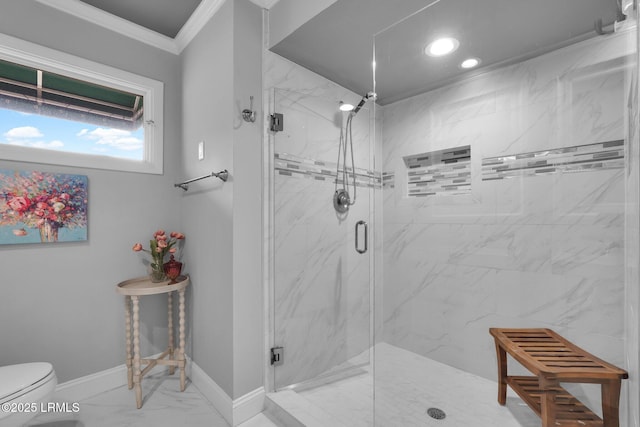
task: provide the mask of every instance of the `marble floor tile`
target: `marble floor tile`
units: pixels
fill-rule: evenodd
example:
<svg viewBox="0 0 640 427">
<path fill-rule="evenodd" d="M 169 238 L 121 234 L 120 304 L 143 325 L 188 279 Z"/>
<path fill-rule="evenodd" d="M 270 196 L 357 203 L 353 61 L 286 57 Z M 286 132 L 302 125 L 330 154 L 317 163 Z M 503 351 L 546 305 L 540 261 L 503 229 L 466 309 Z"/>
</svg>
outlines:
<svg viewBox="0 0 640 427">
<path fill-rule="evenodd" d="M 27 427 L 173 427 L 177 426 L 194 427 L 230 427 L 223 417 L 192 383 L 188 382 L 184 392 L 179 392 L 179 377 L 161 373 L 151 374 L 143 380 L 143 408 L 136 409 L 134 391 L 122 386 L 78 402 L 80 410 L 75 413 L 42 413 L 32 421 Z M 260 414 L 240 425 L 244 427 L 277 427 L 263 415 Z M 57 402 L 54 394 L 52 402 Z"/>
<path fill-rule="evenodd" d="M 296 416 L 296 411 L 305 411 L 298 419 L 312 419 L 312 426 L 333 427 L 342 424 L 351 427 L 436 427 L 441 426 L 460 427 L 464 426 L 485 427 L 540 427 L 540 420 L 515 394 L 509 393 L 505 408 L 496 402 L 497 382 L 476 376 L 388 344 L 378 344 L 375 348 L 375 373 L 368 367 L 361 369 L 362 373 L 296 393 L 290 392 L 291 407 L 287 407 L 287 392 L 279 393 L 277 404 Z M 134 392 L 123 386 L 80 401 L 78 413 L 44 413 L 35 418 L 27 427 L 172 427 L 176 426 L 199 427 L 230 427 L 225 420 L 195 386 L 188 382 L 185 392 L 179 392 L 179 378 L 160 373 L 148 375 L 143 382 L 143 408 L 136 409 Z M 262 413 L 240 425 L 243 427 L 278 427 Z M 429 407 L 441 408 L 446 414 L 446 419 L 436 420 L 426 415 Z"/>
<path fill-rule="evenodd" d="M 446 426 L 455 427 L 469 426 L 480 427 L 540 427 L 540 419 L 511 390 L 504 408 L 497 403 L 497 383 L 465 372 L 388 344 L 378 344 L 375 348 L 375 373 L 369 368 L 365 373 L 299 392 L 291 409 L 309 412 L 312 405 L 315 412 L 322 410 L 343 421 L 348 421 L 349 427 L 409 427 L 413 426 L 428 427 Z M 426 411 L 433 407 L 443 410 L 447 416 L 441 420 L 432 419 Z M 279 399 L 277 404 L 285 406 L 285 410 L 292 412 L 286 405 L 286 399 Z M 299 398 L 307 399 L 305 406 L 300 403 Z"/>
</svg>

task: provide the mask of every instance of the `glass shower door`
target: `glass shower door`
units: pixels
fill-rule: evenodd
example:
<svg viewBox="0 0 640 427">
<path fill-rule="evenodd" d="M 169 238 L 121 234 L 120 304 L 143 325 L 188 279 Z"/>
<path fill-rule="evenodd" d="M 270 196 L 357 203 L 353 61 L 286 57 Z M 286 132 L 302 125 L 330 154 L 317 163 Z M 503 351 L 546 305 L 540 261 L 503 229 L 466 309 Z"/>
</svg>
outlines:
<svg viewBox="0 0 640 427">
<path fill-rule="evenodd" d="M 489 328 L 549 328 L 603 360 L 637 373 L 638 322 L 627 315 L 637 312 L 638 224 L 638 36 L 636 11 L 624 18 L 614 2 L 579 1 L 583 16 L 536 2 L 446 0 L 435 2 L 375 35 L 376 89 L 381 106 L 376 117 L 383 125 L 379 137 L 385 187 L 383 199 L 382 303 L 376 298 L 377 320 L 375 362 L 375 426 L 431 426 L 446 416 L 445 425 L 478 427 L 540 425 L 538 414 L 526 407 L 526 399 L 510 398 L 510 412 L 496 402 L 498 374 L 496 350 Z M 620 401 L 621 425 L 638 427 L 638 387 L 630 374 L 629 395 L 624 385 Z M 595 412 L 602 410 L 602 390 L 594 384 L 568 384 L 566 390 Z M 496 42 L 511 39 L 514 32 L 503 23 L 517 21 L 518 34 L 531 34 L 510 50 Z M 422 55 L 425 48 L 443 42 L 454 49 L 449 56 Z M 607 36 L 593 32 L 594 20 L 617 23 Z M 466 69 L 462 64 L 476 55 L 478 68 Z M 509 369 L 530 376 L 526 369 L 509 361 Z M 575 27 L 570 38 L 563 37 L 570 23 Z M 527 19 L 505 19 L 504 12 Z M 537 22 L 550 23 L 543 32 Z"/>
<path fill-rule="evenodd" d="M 277 117 L 271 131 L 273 145 L 272 222 L 273 284 L 272 288 L 273 342 L 277 354 L 273 372 L 274 390 L 291 389 L 298 391 L 366 372 L 370 359 L 371 335 L 372 207 L 374 187 L 379 184 L 372 170 L 372 137 L 370 111 L 364 108 L 353 119 L 352 130 L 356 172 L 356 185 L 354 190 L 350 156 L 348 160 L 348 191 L 354 203 L 345 214 L 337 212 L 333 203 L 335 189 L 343 187 L 342 178 L 336 184 L 336 176 L 342 176 L 342 161 L 337 175 L 338 148 L 348 114 L 338 110 L 339 100 L 275 88 L 272 94 L 272 114 Z"/>
</svg>

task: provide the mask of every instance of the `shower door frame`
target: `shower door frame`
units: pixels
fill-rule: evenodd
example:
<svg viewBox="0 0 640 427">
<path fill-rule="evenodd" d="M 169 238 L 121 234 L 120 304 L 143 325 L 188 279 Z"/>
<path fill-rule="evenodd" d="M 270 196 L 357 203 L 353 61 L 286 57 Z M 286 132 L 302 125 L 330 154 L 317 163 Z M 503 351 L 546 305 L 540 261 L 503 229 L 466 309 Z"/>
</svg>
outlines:
<svg viewBox="0 0 640 427">
<path fill-rule="evenodd" d="M 294 88 L 264 87 L 263 92 L 263 111 L 265 111 L 265 125 L 263 131 L 263 139 L 265 143 L 263 147 L 263 179 L 265 184 L 263 190 L 263 205 L 264 209 L 263 222 L 264 237 L 263 242 L 264 263 L 263 274 L 265 308 L 264 313 L 265 336 L 264 345 L 265 362 L 264 381 L 266 394 L 286 389 L 295 389 L 298 384 L 292 384 L 281 388 L 276 387 L 276 367 L 270 361 L 271 351 L 276 345 L 275 299 L 276 293 L 275 261 L 276 257 L 275 240 L 275 163 L 274 158 L 276 137 L 277 133 L 270 130 L 269 121 L 272 113 L 275 113 L 276 95 L 278 90 L 304 93 L 302 89 Z M 369 301 L 368 362 L 373 368 L 375 305 L 375 288 L 377 271 L 376 263 L 379 253 L 376 243 L 376 226 L 381 223 L 379 219 L 380 212 L 375 209 L 379 200 L 377 188 L 361 188 L 357 190 L 369 192 L 368 241 L 368 247 Z M 376 143 L 376 116 L 375 103 L 371 103 L 369 114 L 369 164 L 368 168 L 375 173 L 376 177 L 382 185 L 381 174 L 375 172 L 377 154 Z M 323 97 L 314 93 L 306 96 Z M 336 135 L 336 150 L 337 146 L 338 135 Z M 372 400 L 372 416 L 374 404 Z"/>
</svg>

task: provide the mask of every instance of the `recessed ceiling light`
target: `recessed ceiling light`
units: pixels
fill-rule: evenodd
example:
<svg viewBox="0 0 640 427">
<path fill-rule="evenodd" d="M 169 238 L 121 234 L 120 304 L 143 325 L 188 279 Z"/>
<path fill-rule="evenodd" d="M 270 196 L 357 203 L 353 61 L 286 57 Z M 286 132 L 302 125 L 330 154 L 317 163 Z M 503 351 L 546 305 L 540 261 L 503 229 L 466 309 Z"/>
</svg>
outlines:
<svg viewBox="0 0 640 427">
<path fill-rule="evenodd" d="M 340 101 L 339 106 L 340 111 L 346 112 L 354 109 L 354 106 L 351 104 Z"/>
<path fill-rule="evenodd" d="M 425 49 L 425 54 L 434 57 L 444 56 L 453 52 L 459 47 L 459 42 L 456 38 L 444 37 L 436 40 L 427 45 Z"/>
<path fill-rule="evenodd" d="M 479 65 L 480 64 L 480 60 L 476 58 L 469 58 L 465 60 L 460 64 L 461 69 L 462 68 L 467 69 L 473 68 Z"/>
</svg>

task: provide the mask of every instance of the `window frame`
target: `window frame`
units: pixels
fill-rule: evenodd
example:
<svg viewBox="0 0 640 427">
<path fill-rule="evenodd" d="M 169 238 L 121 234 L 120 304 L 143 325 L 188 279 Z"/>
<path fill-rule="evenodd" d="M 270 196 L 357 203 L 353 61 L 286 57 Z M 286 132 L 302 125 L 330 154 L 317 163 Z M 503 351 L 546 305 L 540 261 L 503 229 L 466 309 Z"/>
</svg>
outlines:
<svg viewBox="0 0 640 427">
<path fill-rule="evenodd" d="M 0 59 L 66 76 L 72 78 L 144 96 L 143 124 L 144 128 L 144 153 L 142 161 L 99 155 L 86 154 L 39 148 L 0 144 L 0 160 L 4 160 L 98 169 L 155 174 L 163 174 L 163 136 L 164 132 L 163 113 L 164 84 L 159 81 L 29 42 L 0 33 Z"/>
</svg>

